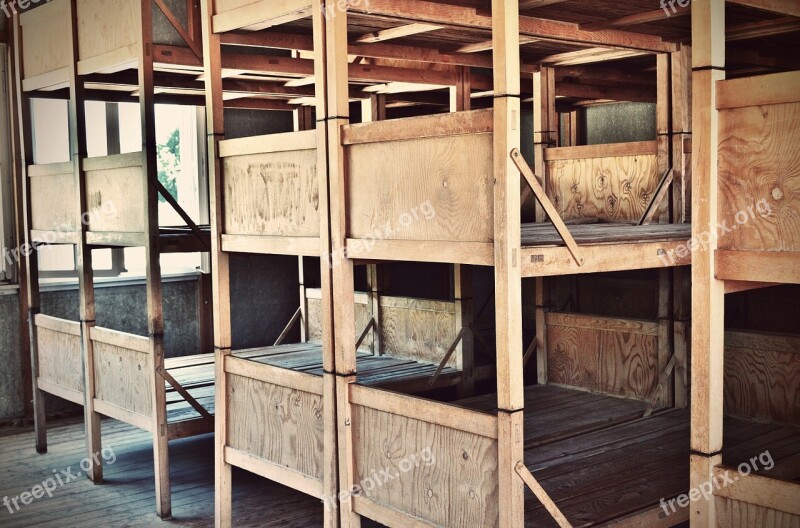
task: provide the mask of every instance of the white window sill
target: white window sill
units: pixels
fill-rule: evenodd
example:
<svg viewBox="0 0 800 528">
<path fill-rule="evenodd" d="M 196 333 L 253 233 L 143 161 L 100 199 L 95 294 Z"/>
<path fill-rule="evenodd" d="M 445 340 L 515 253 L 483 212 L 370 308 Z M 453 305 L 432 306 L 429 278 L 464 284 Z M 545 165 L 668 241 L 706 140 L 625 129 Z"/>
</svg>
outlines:
<svg viewBox="0 0 800 528">
<path fill-rule="evenodd" d="M 94 289 L 126 286 L 146 285 L 146 278 L 140 274 L 132 274 L 128 273 L 117 277 L 96 277 L 94 281 Z M 78 278 L 72 278 L 68 279 L 60 278 L 54 278 L 50 279 L 40 279 L 40 291 L 43 292 L 74 290 L 78 288 Z M 162 274 L 162 283 L 178 282 L 196 280 L 201 273 L 197 270 L 184 270 L 186 271 L 166 272 Z"/>
</svg>

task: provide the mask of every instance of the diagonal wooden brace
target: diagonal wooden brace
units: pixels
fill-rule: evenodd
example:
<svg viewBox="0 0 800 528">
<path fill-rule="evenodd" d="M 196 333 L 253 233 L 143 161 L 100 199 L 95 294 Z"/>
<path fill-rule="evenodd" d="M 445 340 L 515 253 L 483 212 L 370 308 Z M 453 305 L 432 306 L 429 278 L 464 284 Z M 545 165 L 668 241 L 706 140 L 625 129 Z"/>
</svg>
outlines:
<svg viewBox="0 0 800 528">
<path fill-rule="evenodd" d="M 376 322 L 374 318 L 371 318 L 367 325 L 360 336 L 356 343 L 356 351 L 357 351 L 371 330 L 376 327 Z"/>
<path fill-rule="evenodd" d="M 555 503 L 541 486 L 532 474 L 527 468 L 522 461 L 518 461 L 514 468 L 516 472 L 561 528 L 572 528 L 572 526 Z"/>
<path fill-rule="evenodd" d="M 673 180 L 673 170 L 671 166 L 662 177 L 658 185 L 657 190 L 638 223 L 639 226 L 648 225 L 652 220 L 658 210 L 660 205 L 666 197 Z"/>
<path fill-rule="evenodd" d="M 449 348 L 437 368 L 435 372 L 432 376 L 429 382 L 429 386 L 433 387 L 438 379 L 442 371 L 456 349 L 459 343 L 463 338 L 467 330 L 468 332 L 468 327 L 462 327 L 462 328 Z"/>
<path fill-rule="evenodd" d="M 298 307 L 298 308 L 279 336 L 275 342 L 273 346 L 278 346 L 282 344 L 286 337 L 296 323 L 302 316 L 302 307 Z"/>
<path fill-rule="evenodd" d="M 525 178 L 534 194 L 537 200 L 542 206 L 570 253 L 576 264 L 580 266 L 584 263 L 584 259 L 580 255 L 580 251 L 574 239 L 536 177 L 531 170 L 522 156 L 519 150 L 515 148 L 511 152 L 511 157 L 520 172 Z"/>
<path fill-rule="evenodd" d="M 164 0 L 153 0 L 159 9 L 167 19 L 181 38 L 190 49 L 197 59 L 201 61 L 203 60 L 202 50 L 199 43 L 189 35 L 188 31 L 184 28 L 169 7 L 165 4 Z M 187 15 L 191 12 L 191 8 L 187 10 Z"/>
<path fill-rule="evenodd" d="M 156 177 L 150 179 L 150 183 L 155 186 L 157 190 L 186 223 L 195 235 L 203 244 L 205 246 L 210 249 L 208 242 L 206 240 L 203 232 L 179 204 L 175 199 Z"/>
<path fill-rule="evenodd" d="M 177 392 L 202 416 L 206 419 L 213 420 L 213 416 L 179 383 L 174 378 L 163 366 L 159 366 L 156 370 L 159 375 Z"/>
<path fill-rule="evenodd" d="M 647 417 L 651 415 L 658 395 L 667 382 L 675 366 L 676 360 L 675 354 L 673 353 L 664 368 L 660 375 L 657 383 L 653 390 L 648 395 L 646 399 L 647 407 L 642 417 Z"/>
</svg>

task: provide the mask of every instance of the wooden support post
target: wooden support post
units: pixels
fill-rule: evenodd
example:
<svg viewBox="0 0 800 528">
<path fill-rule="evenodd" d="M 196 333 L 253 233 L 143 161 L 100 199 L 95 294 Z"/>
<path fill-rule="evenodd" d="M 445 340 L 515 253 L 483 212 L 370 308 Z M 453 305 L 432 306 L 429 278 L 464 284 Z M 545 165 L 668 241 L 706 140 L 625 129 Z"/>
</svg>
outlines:
<svg viewBox="0 0 800 528">
<path fill-rule="evenodd" d="M 662 372 L 673 355 L 673 323 L 672 319 L 673 309 L 673 292 L 672 269 L 664 268 L 658 271 L 659 286 L 658 291 L 658 328 L 657 347 L 658 367 Z M 672 401 L 672 387 L 665 385 L 663 390 L 654 395 L 653 402 L 659 405 L 670 405 Z"/>
<path fill-rule="evenodd" d="M 663 53 L 656 56 L 657 68 L 656 137 L 657 149 L 657 160 L 658 174 L 662 175 L 662 179 L 666 178 L 671 164 L 671 125 L 671 67 L 670 54 Z M 653 204 L 659 208 L 654 212 L 648 211 L 649 220 L 658 223 L 669 223 L 671 211 L 668 201 L 664 201 L 660 204 Z M 660 185 L 655 192 L 657 196 L 662 189 Z"/>
<path fill-rule="evenodd" d="M 523 430 L 522 425 L 524 402 L 522 353 L 522 325 L 520 243 L 521 232 L 520 173 L 510 155 L 513 150 L 520 148 L 520 72 L 519 49 L 519 10 L 517 0 L 492 0 L 492 23 L 494 94 L 494 243 L 498 413 L 499 436 L 498 440 L 499 522 L 501 528 L 522 527 L 524 523 L 524 486 L 514 469 L 517 462 L 523 459 Z"/>
<path fill-rule="evenodd" d="M 79 227 L 81 235 L 76 250 L 79 285 L 79 303 L 81 327 L 83 367 L 84 377 L 84 409 L 87 455 L 91 462 L 87 477 L 95 483 L 102 482 L 102 471 L 101 458 L 92 456 L 101 452 L 101 422 L 100 415 L 94 411 L 95 389 L 95 376 L 93 344 L 90 338 L 91 329 L 95 326 L 96 316 L 93 280 L 92 252 L 85 238 L 90 227 L 81 220 Z M 69 70 L 70 95 L 69 106 L 70 149 L 78 197 L 75 209 L 77 217 L 82 219 L 84 213 L 89 211 L 89 206 L 83 162 L 87 155 L 85 119 L 85 96 L 82 79 L 78 75 L 78 22 L 77 1 L 71 3 L 71 62 Z"/>
<path fill-rule="evenodd" d="M 16 242 L 18 246 L 31 243 L 30 231 L 32 223 L 30 178 L 27 173 L 28 165 L 34 162 L 33 147 L 31 101 L 29 96 L 22 89 L 22 80 L 24 73 L 22 42 L 22 28 L 20 24 L 19 15 L 15 13 L 13 18 L 14 88 L 15 105 L 11 105 L 12 111 L 12 125 L 16 133 L 12 135 L 14 148 L 15 192 L 15 202 L 18 220 Z M 37 251 L 25 252 L 20 251 L 17 266 L 20 285 L 20 315 L 21 325 L 26 331 L 21 334 L 21 343 L 29 350 L 30 370 L 23 368 L 23 374 L 28 373 L 27 379 L 22 381 L 27 385 L 24 393 L 31 396 L 35 431 L 35 444 L 37 452 L 42 454 L 47 452 L 47 440 L 45 394 L 38 387 L 38 379 L 39 371 L 37 330 L 34 319 L 40 311 L 40 295 Z M 27 358 L 23 358 L 22 364 L 27 363 Z"/>
<path fill-rule="evenodd" d="M 326 40 L 315 47 L 318 53 L 324 51 L 326 68 L 325 75 L 317 75 L 318 88 L 325 87 L 326 94 L 324 120 L 327 130 L 327 169 L 329 190 L 330 224 L 330 238 L 328 247 L 324 249 L 323 266 L 331 277 L 330 287 L 335 331 L 331 332 L 335 339 L 336 408 L 336 441 L 331 444 L 338 447 L 339 475 L 339 489 L 351 490 L 355 476 L 349 385 L 354 382 L 356 369 L 354 275 L 353 261 L 346 257 L 346 178 L 344 152 L 342 141 L 342 126 L 349 124 L 349 107 L 347 17 L 346 6 L 334 0 L 324 1 L 324 10 L 314 7 L 314 13 L 325 13 L 324 22 L 324 31 L 315 32 L 315 45 L 323 34 Z M 339 505 L 339 521 L 343 528 L 359 528 L 361 519 L 353 510 L 352 500 Z M 320 26 L 324 19 L 320 15 Z M 324 79 L 325 84 L 319 84 Z"/>
<path fill-rule="evenodd" d="M 145 256 L 148 327 L 150 346 L 150 388 L 152 392 L 152 421 L 156 500 L 157 514 L 162 518 L 171 518 L 171 499 L 165 381 L 158 375 L 158 371 L 164 368 L 164 325 L 159 243 L 158 204 L 158 189 L 151 183 L 157 179 L 157 155 L 156 150 L 153 39 L 152 5 L 150 0 L 139 0 L 139 13 L 141 44 L 138 53 L 139 98 L 142 134 L 142 163 L 144 175 L 145 219 L 144 224 L 146 236 Z"/>
<path fill-rule="evenodd" d="M 545 149 L 556 145 L 555 118 L 555 70 L 550 67 L 542 67 L 540 71 L 533 74 L 533 89 L 534 171 L 537 177 L 541 178 L 540 182 L 545 190 L 547 187 L 547 165 L 544 159 Z M 535 279 L 535 312 L 537 371 L 537 383 L 546 384 L 548 379 L 547 371 L 546 313 L 549 305 L 548 284 L 546 279 L 540 277 Z M 545 216 L 541 205 L 535 202 L 535 213 L 537 222 L 545 222 Z"/>
<path fill-rule="evenodd" d="M 304 261 L 304 257 L 300 256 L 298 260 L 299 296 L 301 325 L 300 323 L 300 341 L 305 343 L 308 339 L 308 302 L 305 282 Z"/>
<path fill-rule="evenodd" d="M 201 0 L 201 19 L 206 95 L 207 144 L 208 156 L 210 217 L 212 250 L 211 254 L 212 270 L 212 292 L 214 311 L 215 383 L 215 527 L 220 528 L 232 527 L 232 494 L 231 467 L 225 460 L 224 450 L 228 440 L 227 377 L 224 363 L 231 353 L 230 271 L 229 254 L 222 252 L 221 241 L 224 223 L 224 212 L 223 193 L 224 187 L 223 166 L 219 157 L 219 142 L 224 139 L 224 113 L 223 106 L 221 48 L 219 35 L 212 33 L 212 18 L 216 11 L 216 0 Z"/>
<path fill-rule="evenodd" d="M 692 262 L 691 438 L 692 457 L 690 486 L 694 487 L 708 481 L 713 472 L 713 466 L 719 463 L 722 447 L 724 368 L 724 282 L 715 278 L 715 265 L 716 237 L 711 236 L 709 244 L 694 248 Z M 692 234 L 695 239 L 716 231 L 718 218 L 718 112 L 716 108 L 716 82 L 725 78 L 725 0 L 695 0 L 692 4 L 692 120 L 697 131 L 692 137 Z M 700 501 L 692 508 L 690 520 L 693 527 L 715 527 L 717 523 L 714 501 Z"/>
</svg>

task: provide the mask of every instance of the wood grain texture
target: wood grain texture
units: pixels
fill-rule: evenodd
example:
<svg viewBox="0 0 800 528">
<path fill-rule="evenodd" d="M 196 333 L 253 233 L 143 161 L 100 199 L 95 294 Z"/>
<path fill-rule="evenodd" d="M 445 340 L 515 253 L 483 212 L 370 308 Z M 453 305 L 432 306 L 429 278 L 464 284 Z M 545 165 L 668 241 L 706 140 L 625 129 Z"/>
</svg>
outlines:
<svg viewBox="0 0 800 528">
<path fill-rule="evenodd" d="M 720 194 L 719 219 L 731 230 L 719 237 L 719 249 L 778 251 L 800 251 L 800 151 L 797 147 L 800 142 L 800 103 L 791 103 L 724 110 L 720 112 L 719 153 L 719 188 Z"/>
<path fill-rule="evenodd" d="M 139 8 L 137 0 L 78 0 L 77 5 L 78 14 L 79 56 L 80 61 L 96 58 L 108 53 L 114 52 L 123 48 L 131 48 L 128 58 L 136 58 L 136 51 L 132 48 L 141 42 L 140 22 L 137 18 Z"/>
<path fill-rule="evenodd" d="M 73 327 L 73 332 L 67 333 L 48 328 L 40 323 L 41 315 L 37 319 L 37 347 L 39 366 L 39 377 L 67 388 L 82 392 L 84 388 L 84 380 L 81 350 L 80 324 L 72 321 L 58 321 Z"/>
<path fill-rule="evenodd" d="M 453 302 L 385 296 L 380 299 L 382 312 L 381 332 L 384 354 L 397 358 L 414 360 L 436 364 L 440 363 L 456 337 L 461 325 L 455 321 L 455 306 Z M 446 364 L 457 369 L 461 367 L 462 354 L 457 350 Z"/>
<path fill-rule="evenodd" d="M 496 527 L 499 523 L 497 476 L 497 441 L 469 433 L 359 406 L 353 406 L 353 439 L 355 455 L 355 482 L 365 483 L 368 478 L 375 479 L 375 474 L 385 470 L 394 478 L 364 494 L 360 500 L 369 500 L 387 508 L 405 513 L 439 526 L 460 527 Z"/>
<path fill-rule="evenodd" d="M 228 413 L 228 445 L 236 449 L 301 473 L 322 481 L 324 468 L 323 453 L 324 414 L 322 397 L 312 393 L 295 390 L 228 373 L 227 393 Z M 321 393 L 323 380 L 319 377 L 317 391 Z"/>
<path fill-rule="evenodd" d="M 316 168 L 316 149 L 285 152 L 266 153 L 228 157 L 223 160 L 225 179 L 224 193 L 225 215 L 225 233 L 243 235 L 286 236 L 317 237 L 320 232 L 320 211 L 319 186 Z"/>
<path fill-rule="evenodd" d="M 320 298 L 309 296 L 307 303 L 308 340 L 317 343 L 321 343 L 323 335 L 322 324 L 322 316 L 321 312 L 322 304 Z M 355 305 L 355 322 L 354 335 L 359 336 L 369 322 L 371 317 L 369 308 L 365 301 L 365 297 L 357 295 Z M 373 337 L 372 331 L 363 341 L 358 350 L 371 352 Z M 314 291 L 311 288 L 306 291 Z"/>
<path fill-rule="evenodd" d="M 54 0 L 42 6 L 38 9 L 27 11 L 20 15 L 20 24 L 23 30 L 22 35 L 22 47 L 24 71 L 25 78 L 30 78 L 67 67 L 71 64 L 71 48 L 63 43 L 70 41 L 69 26 L 67 22 L 70 18 L 70 0 Z"/>
<path fill-rule="evenodd" d="M 553 383 L 566 385 L 614 395 L 644 399 L 656 385 L 660 370 L 658 354 L 658 337 L 652 333 L 643 333 L 634 329 L 619 330 L 621 324 L 605 324 L 599 316 L 594 324 L 585 324 L 586 317 L 580 316 L 576 320 L 577 324 L 572 324 L 567 314 L 547 314 L 548 380 Z"/>
<path fill-rule="evenodd" d="M 405 240 L 490 242 L 493 238 L 492 230 L 493 206 L 492 135 L 486 133 L 346 146 L 348 170 L 347 198 L 350 206 L 347 214 L 349 237 L 371 240 Z"/>
<path fill-rule="evenodd" d="M 800 337 L 727 331 L 726 336 L 725 359 L 725 414 L 760 420 L 800 425 L 800 354 Z"/>
<path fill-rule="evenodd" d="M 636 221 L 641 217 L 655 193 L 660 179 L 657 168 L 657 156 L 652 155 L 627 156 L 547 161 L 547 191 L 561 217 L 566 220 L 585 218 L 596 218 L 606 221 Z M 661 211 L 654 218 L 659 218 Z"/>
<path fill-rule="evenodd" d="M 727 528 L 800 528 L 800 516 L 772 509 L 725 497 L 715 497 L 716 512 L 719 526 L 723 526 Z"/>
<path fill-rule="evenodd" d="M 32 222 L 31 226 L 32 230 L 53 231 L 64 231 L 73 232 L 77 230 L 78 221 L 75 217 L 75 203 L 77 203 L 77 189 L 73 172 L 70 165 L 69 171 L 62 174 L 42 176 L 31 176 L 30 180 L 31 192 L 31 210 Z"/>
<path fill-rule="evenodd" d="M 86 176 L 87 210 L 93 212 L 88 230 L 98 232 L 131 232 L 140 233 L 145 231 L 145 199 L 142 166 L 134 167 L 111 168 L 95 170 L 87 169 Z"/>
<path fill-rule="evenodd" d="M 139 415 L 150 417 L 152 413 L 152 390 L 150 381 L 151 375 L 149 371 L 149 359 L 147 354 L 101 342 L 93 339 L 93 346 L 95 370 L 94 376 L 97 399 Z"/>
</svg>

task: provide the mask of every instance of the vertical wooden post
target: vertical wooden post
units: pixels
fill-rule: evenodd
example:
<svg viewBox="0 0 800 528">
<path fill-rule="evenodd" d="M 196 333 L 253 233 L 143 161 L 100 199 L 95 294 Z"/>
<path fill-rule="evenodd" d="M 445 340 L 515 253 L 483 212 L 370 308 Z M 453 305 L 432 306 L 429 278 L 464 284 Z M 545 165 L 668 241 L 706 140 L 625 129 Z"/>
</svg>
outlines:
<svg viewBox="0 0 800 528">
<path fill-rule="evenodd" d="M 83 170 L 83 162 L 87 155 L 85 121 L 85 97 L 82 79 L 78 76 L 77 65 L 79 55 L 78 44 L 78 24 L 77 1 L 71 1 L 71 62 L 69 71 L 70 93 L 69 107 L 70 149 L 78 197 L 78 202 L 75 207 L 80 233 L 79 241 L 76 249 L 79 284 L 79 294 L 84 380 L 84 410 L 88 458 L 92 461 L 87 476 L 95 483 L 102 481 L 102 468 L 99 457 L 92 456 L 101 451 L 101 426 L 100 415 L 94 411 L 95 386 L 93 344 L 90 338 L 91 329 L 95 326 L 96 319 L 91 248 L 87 244 L 86 237 L 89 227 L 84 221 L 83 213 L 89 213 L 85 174 Z"/>
<path fill-rule="evenodd" d="M 692 267 L 691 437 L 691 486 L 694 487 L 711 480 L 714 466 L 721 461 L 723 418 L 724 356 L 724 281 L 716 280 L 714 254 L 717 246 L 716 237 L 707 234 L 716 234 L 718 203 L 718 112 L 716 108 L 716 81 L 725 78 L 725 0 L 695 0 L 692 4 L 692 120 L 698 131 L 692 135 L 692 229 L 694 239 L 709 240 L 709 244 L 694 248 Z M 699 501 L 692 507 L 690 519 L 693 527 L 716 527 L 715 503 L 711 501 Z"/>
<path fill-rule="evenodd" d="M 30 97 L 22 91 L 22 80 L 24 76 L 22 41 L 22 28 L 20 24 L 19 15 L 15 12 L 13 20 L 13 29 L 14 35 L 13 48 L 15 69 L 14 76 L 14 93 L 16 106 L 12 104 L 12 124 L 16 133 L 12 134 L 14 147 L 15 195 L 18 222 L 16 242 L 18 247 L 30 247 L 31 211 L 31 198 L 30 179 L 27 174 L 28 165 L 34 162 L 32 130 L 32 118 Z M 25 394 L 31 394 L 35 431 L 35 443 L 37 452 L 42 454 L 47 452 L 47 441 L 45 395 L 38 387 L 39 364 L 38 359 L 38 342 L 35 318 L 40 311 L 40 297 L 37 251 L 26 252 L 20 251 L 17 266 L 20 285 L 20 306 L 21 326 L 26 329 L 26 333 L 21 335 L 21 340 L 29 350 L 31 364 L 30 373 L 27 380 L 23 380 L 29 388 L 25 390 Z"/>
<path fill-rule="evenodd" d="M 533 74 L 533 90 L 534 170 L 536 176 L 540 178 L 540 183 L 546 190 L 547 182 L 547 165 L 544 160 L 544 149 L 556 145 L 555 114 L 555 73 L 553 68 L 542 66 L 540 71 Z M 535 278 L 535 312 L 537 367 L 537 383 L 546 384 L 548 380 L 546 325 L 546 313 L 549 307 L 548 283 L 543 277 Z M 542 222 L 546 220 L 544 212 L 537 201 L 536 206 L 536 222 Z"/>
<path fill-rule="evenodd" d="M 520 247 L 521 228 L 520 175 L 510 156 L 511 150 L 520 146 L 520 78 L 519 41 L 519 8 L 517 0 L 492 0 L 492 23 L 494 94 L 494 244 L 498 410 L 498 460 L 500 528 L 521 527 L 524 523 L 524 484 L 515 471 L 515 465 L 523 459 L 523 413 L 524 403 L 522 349 L 522 325 Z"/>
<path fill-rule="evenodd" d="M 208 166 L 210 184 L 209 189 L 211 235 L 212 294 L 214 310 L 215 388 L 215 527 L 220 528 L 232 527 L 232 498 L 231 466 L 225 461 L 224 450 L 227 443 L 228 421 L 226 359 L 231 353 L 230 269 L 228 254 L 222 251 L 221 240 L 224 223 L 224 212 L 223 193 L 224 187 L 223 168 L 219 155 L 219 142 L 224 139 L 224 115 L 222 81 L 221 45 L 219 36 L 213 32 L 212 18 L 216 10 L 215 0 L 201 0 L 201 15 L 206 103 Z"/>
<path fill-rule="evenodd" d="M 691 47 L 682 44 L 681 50 L 671 53 L 672 105 L 671 139 L 672 143 L 673 186 L 672 201 L 673 205 L 672 220 L 676 223 L 684 223 L 690 220 L 691 154 L 689 150 L 691 138 Z M 679 408 L 685 408 L 688 404 L 689 319 L 690 314 L 691 286 L 690 268 L 686 267 L 673 268 L 673 348 L 676 359 L 674 375 L 674 405 Z"/>
<path fill-rule="evenodd" d="M 155 120 L 152 5 L 151 0 L 141 0 L 139 4 L 139 14 L 141 39 L 138 61 L 139 95 L 142 136 L 142 162 L 144 178 L 143 183 L 146 209 L 145 222 L 146 244 L 145 248 L 148 331 L 150 342 L 150 387 L 152 391 L 152 422 L 157 512 L 160 518 L 169 518 L 171 514 L 171 493 L 169 475 L 168 432 L 166 410 L 166 392 L 165 381 L 158 373 L 164 366 L 164 327 L 159 242 L 158 207 L 158 193 L 151 181 L 157 179 L 157 170 Z"/>
</svg>

